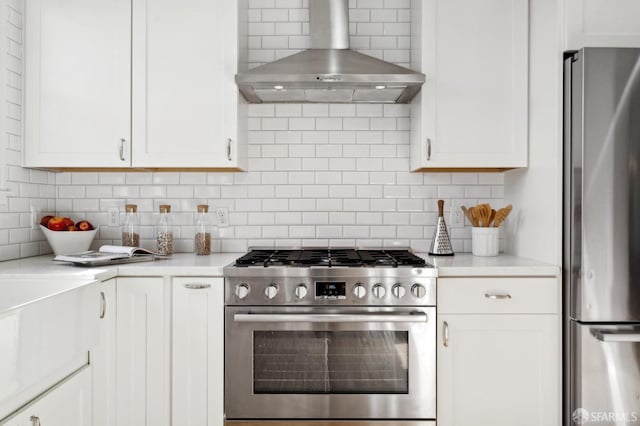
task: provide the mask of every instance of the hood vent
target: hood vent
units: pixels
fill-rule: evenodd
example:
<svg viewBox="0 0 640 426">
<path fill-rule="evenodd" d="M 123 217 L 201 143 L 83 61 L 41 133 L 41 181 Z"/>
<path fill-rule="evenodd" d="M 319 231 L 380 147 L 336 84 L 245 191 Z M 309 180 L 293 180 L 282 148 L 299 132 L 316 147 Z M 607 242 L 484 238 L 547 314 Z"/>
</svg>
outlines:
<svg viewBox="0 0 640 426">
<path fill-rule="evenodd" d="M 424 74 L 350 50 L 349 45 L 348 0 L 309 0 L 310 26 L 312 49 L 258 67 L 236 76 L 236 83 L 247 101 L 253 103 L 408 103 L 420 90 L 425 80 Z"/>
</svg>

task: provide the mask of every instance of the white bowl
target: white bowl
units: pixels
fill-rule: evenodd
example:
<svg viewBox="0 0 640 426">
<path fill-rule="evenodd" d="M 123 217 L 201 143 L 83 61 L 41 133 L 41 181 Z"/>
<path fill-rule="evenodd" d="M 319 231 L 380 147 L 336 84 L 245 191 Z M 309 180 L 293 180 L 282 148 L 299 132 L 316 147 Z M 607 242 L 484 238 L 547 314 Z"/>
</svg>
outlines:
<svg viewBox="0 0 640 426">
<path fill-rule="evenodd" d="M 98 227 L 90 231 L 53 231 L 41 225 L 40 226 L 50 245 L 55 255 L 66 254 L 73 254 L 83 252 L 89 250 L 91 244 L 97 233 Z"/>
</svg>

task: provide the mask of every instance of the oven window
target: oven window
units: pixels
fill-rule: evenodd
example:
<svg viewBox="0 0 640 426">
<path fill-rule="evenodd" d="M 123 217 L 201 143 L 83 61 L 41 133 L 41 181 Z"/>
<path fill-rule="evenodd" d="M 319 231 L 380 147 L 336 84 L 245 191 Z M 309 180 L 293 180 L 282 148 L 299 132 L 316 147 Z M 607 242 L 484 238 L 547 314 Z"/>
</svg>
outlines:
<svg viewBox="0 0 640 426">
<path fill-rule="evenodd" d="M 408 394 L 408 331 L 254 331 L 253 352 L 254 369 L 253 374 L 254 394 Z"/>
</svg>

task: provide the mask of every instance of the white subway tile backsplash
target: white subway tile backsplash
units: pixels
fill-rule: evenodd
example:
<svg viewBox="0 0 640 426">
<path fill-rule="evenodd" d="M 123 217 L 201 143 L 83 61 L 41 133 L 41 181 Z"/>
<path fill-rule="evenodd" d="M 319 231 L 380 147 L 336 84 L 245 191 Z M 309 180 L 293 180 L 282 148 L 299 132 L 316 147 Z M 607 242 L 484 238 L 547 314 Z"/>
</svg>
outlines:
<svg viewBox="0 0 640 426">
<path fill-rule="evenodd" d="M 342 130 L 343 126 L 343 122 L 342 118 L 333 117 L 331 118 L 316 118 L 316 130 L 323 131 L 329 131 Z"/>
<path fill-rule="evenodd" d="M 289 130 L 315 130 L 315 118 L 289 118 Z"/>
<path fill-rule="evenodd" d="M 275 115 L 278 117 L 300 117 L 302 114 L 302 105 L 298 104 L 277 104 L 275 107 Z"/>
</svg>

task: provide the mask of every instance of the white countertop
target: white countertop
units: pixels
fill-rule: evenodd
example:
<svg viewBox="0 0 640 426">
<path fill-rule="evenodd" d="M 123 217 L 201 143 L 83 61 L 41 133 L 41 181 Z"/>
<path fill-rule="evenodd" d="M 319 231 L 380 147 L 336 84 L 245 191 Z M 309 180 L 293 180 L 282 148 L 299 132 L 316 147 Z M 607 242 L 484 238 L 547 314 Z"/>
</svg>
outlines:
<svg viewBox="0 0 640 426">
<path fill-rule="evenodd" d="M 52 261 L 53 256 L 42 256 L 11 261 L 0 262 L 0 299 L 7 302 L 0 305 L 0 312 L 53 295 L 97 280 L 101 281 L 118 276 L 222 276 L 224 267 L 239 257 L 244 253 L 221 253 L 208 256 L 197 256 L 191 253 L 179 253 L 168 259 L 155 261 L 91 268 L 73 266 Z M 435 257 L 422 253 L 416 253 L 438 267 L 438 277 L 534 276 L 557 276 L 561 273 L 559 267 L 513 256 L 503 255 L 495 257 L 478 257 L 465 253 L 449 257 Z"/>
<path fill-rule="evenodd" d="M 501 255 L 493 257 L 486 257 L 474 256 L 470 253 L 460 253 L 453 256 L 430 256 L 425 253 L 417 253 L 417 255 L 423 257 L 438 269 L 438 277 L 465 277 L 510 276 L 514 277 L 523 276 L 551 276 L 555 277 L 560 275 L 561 271 L 559 266 L 543 263 L 533 260 L 507 255 Z"/>
<path fill-rule="evenodd" d="M 244 253 L 220 253 L 207 256 L 197 256 L 191 253 L 178 253 L 169 259 L 104 267 L 78 267 L 51 261 L 53 256 L 42 256 L 10 261 L 0 262 L 0 279 L 19 278 L 67 277 L 75 279 L 94 279 L 103 280 L 118 276 L 222 276 L 224 267 L 239 257 Z M 451 256 L 430 256 L 425 253 L 415 253 L 419 256 L 423 257 L 438 268 L 438 277 L 455 276 L 559 276 L 561 267 L 505 254 L 494 257 L 478 257 L 465 252 Z"/>
</svg>

